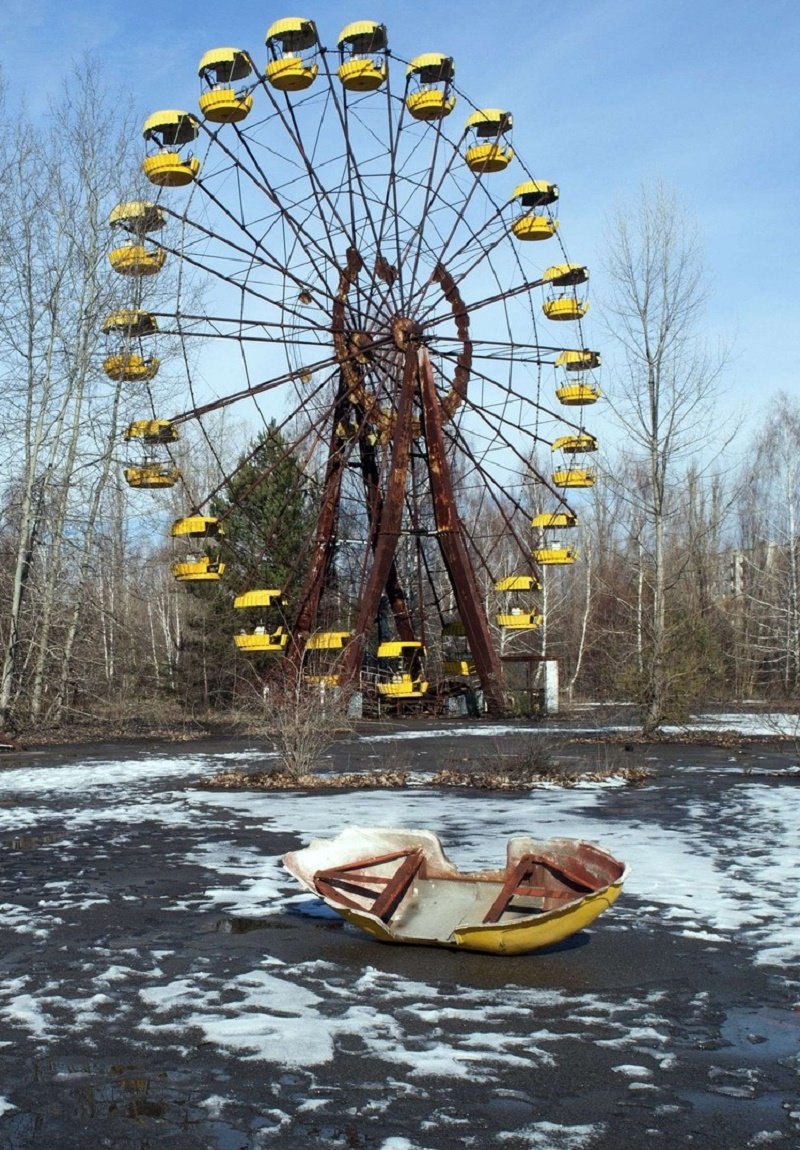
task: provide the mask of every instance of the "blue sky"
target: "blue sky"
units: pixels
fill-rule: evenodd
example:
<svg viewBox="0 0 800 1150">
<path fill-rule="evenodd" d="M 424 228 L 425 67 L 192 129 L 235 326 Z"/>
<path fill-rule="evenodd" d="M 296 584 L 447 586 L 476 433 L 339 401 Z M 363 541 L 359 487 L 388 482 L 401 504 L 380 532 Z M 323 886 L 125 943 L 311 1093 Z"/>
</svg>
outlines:
<svg viewBox="0 0 800 1150">
<path fill-rule="evenodd" d="M 726 393 L 751 416 L 768 410 L 770 399 L 780 388 L 796 394 L 797 337 L 796 270 L 800 261 L 797 206 L 800 9 L 795 0 L 769 0 L 759 5 L 739 0 L 585 0 L 581 4 L 533 5 L 528 2 L 388 3 L 313 3 L 285 8 L 240 0 L 235 6 L 200 0 L 140 0 L 136 5 L 105 0 L 4 0 L 0 13 L 0 32 L 6 76 L 14 98 L 24 97 L 32 114 L 41 113 L 75 60 L 88 51 L 104 57 L 113 80 L 129 91 L 140 117 L 159 107 L 194 107 L 198 89 L 195 65 L 204 51 L 221 43 L 245 47 L 263 61 L 266 26 L 279 16 L 301 14 L 316 19 L 324 42 L 333 45 L 342 26 L 353 19 L 375 18 L 388 24 L 390 43 L 403 58 L 436 49 L 455 56 L 458 86 L 480 105 L 508 107 L 515 115 L 515 144 L 538 173 L 561 185 L 560 224 L 571 256 L 594 269 L 594 291 L 602 293 L 601 258 L 606 214 L 645 182 L 661 179 L 676 190 L 702 237 L 710 294 L 706 317 L 711 340 L 733 341 L 732 359 L 726 372 Z"/>
</svg>

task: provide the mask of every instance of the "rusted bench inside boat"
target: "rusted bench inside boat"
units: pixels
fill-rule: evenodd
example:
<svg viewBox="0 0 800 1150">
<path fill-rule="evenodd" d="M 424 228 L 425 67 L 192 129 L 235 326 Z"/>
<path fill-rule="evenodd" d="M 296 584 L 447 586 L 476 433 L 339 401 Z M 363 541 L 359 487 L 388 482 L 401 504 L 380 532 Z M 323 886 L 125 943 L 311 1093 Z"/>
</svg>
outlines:
<svg viewBox="0 0 800 1150">
<path fill-rule="evenodd" d="M 599 888 L 603 884 L 576 860 L 571 861 L 569 867 L 545 855 L 527 854 L 520 859 L 504 883 L 502 889 L 483 918 L 485 924 L 497 923 L 504 913 L 511 911 L 530 914 L 537 909 L 549 909 L 544 902 L 574 901 Z M 512 906 L 512 899 L 542 899 L 540 906 L 522 905 Z"/>
<path fill-rule="evenodd" d="M 425 857 L 419 848 L 408 851 L 401 851 L 356 861 L 357 862 L 318 871 L 314 876 L 314 882 L 320 894 L 358 910 L 367 910 L 387 923 L 402 900 L 420 869 Z M 370 869 L 398 860 L 403 860 L 392 875 L 371 874 L 367 873 Z M 355 900 L 349 895 L 357 895 L 373 902 L 371 907 Z"/>
</svg>

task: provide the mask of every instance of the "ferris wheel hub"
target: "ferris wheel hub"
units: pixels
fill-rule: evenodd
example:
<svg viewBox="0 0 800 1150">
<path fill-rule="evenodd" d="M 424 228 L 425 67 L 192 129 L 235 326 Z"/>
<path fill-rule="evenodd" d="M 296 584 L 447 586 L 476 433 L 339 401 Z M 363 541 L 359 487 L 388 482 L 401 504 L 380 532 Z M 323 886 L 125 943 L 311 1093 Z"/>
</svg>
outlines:
<svg viewBox="0 0 800 1150">
<path fill-rule="evenodd" d="M 420 342 L 423 330 L 421 324 L 408 317 L 396 316 L 391 325 L 392 336 L 395 344 L 399 350 L 404 351 Z"/>
</svg>

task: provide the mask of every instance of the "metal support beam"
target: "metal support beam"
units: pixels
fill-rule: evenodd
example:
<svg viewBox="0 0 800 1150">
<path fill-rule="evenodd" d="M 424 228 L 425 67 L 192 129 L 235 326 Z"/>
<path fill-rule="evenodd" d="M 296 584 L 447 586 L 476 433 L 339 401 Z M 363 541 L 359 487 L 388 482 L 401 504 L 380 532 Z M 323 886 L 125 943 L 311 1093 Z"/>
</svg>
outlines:
<svg viewBox="0 0 800 1150">
<path fill-rule="evenodd" d="M 462 525 L 456 508 L 442 425 L 441 407 L 427 350 L 423 347 L 419 352 L 419 376 L 428 465 L 438 541 L 456 601 L 458 611 L 483 690 L 487 708 L 492 715 L 508 713 L 509 705 L 504 692 L 501 662 L 492 642 L 478 584 L 468 554 Z"/>
<path fill-rule="evenodd" d="M 409 346 L 405 352 L 403 378 L 396 410 L 392 448 L 392 462 L 379 520 L 375 525 L 372 565 L 363 590 L 354 625 L 354 635 L 344 654 L 341 670 L 342 682 L 352 682 L 360 671 L 366 640 L 375 621 L 380 603 L 393 563 L 400 535 L 411 446 L 413 401 L 418 385 L 417 347 Z"/>
</svg>

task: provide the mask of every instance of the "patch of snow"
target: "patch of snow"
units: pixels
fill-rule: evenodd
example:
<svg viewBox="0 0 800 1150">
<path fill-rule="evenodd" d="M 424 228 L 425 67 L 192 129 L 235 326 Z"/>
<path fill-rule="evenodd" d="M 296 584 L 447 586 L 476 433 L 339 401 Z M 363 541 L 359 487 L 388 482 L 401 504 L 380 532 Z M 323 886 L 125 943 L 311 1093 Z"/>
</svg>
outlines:
<svg viewBox="0 0 800 1150">
<path fill-rule="evenodd" d="M 498 1140 L 506 1143 L 517 1142 L 524 1142 L 527 1150 L 584 1150 L 605 1133 L 605 1124 L 582 1125 L 569 1127 L 546 1121 L 542 1121 L 514 1131 L 502 1132 L 497 1135 Z"/>
<path fill-rule="evenodd" d="M 653 1075 L 652 1069 L 638 1064 L 622 1064 L 612 1068 L 614 1072 L 621 1074 L 631 1079 L 650 1079 Z"/>
</svg>

